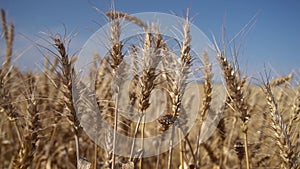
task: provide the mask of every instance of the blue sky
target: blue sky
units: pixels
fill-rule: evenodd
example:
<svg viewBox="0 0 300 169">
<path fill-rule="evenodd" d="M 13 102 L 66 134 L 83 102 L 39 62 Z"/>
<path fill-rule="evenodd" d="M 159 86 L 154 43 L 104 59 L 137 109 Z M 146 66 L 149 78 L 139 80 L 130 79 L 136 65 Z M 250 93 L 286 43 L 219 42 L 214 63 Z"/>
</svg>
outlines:
<svg viewBox="0 0 300 169">
<path fill-rule="evenodd" d="M 273 66 L 275 73 L 283 75 L 288 73 L 292 70 L 299 72 L 300 64 L 300 1 L 292 0 L 287 1 L 273 0 L 254 0 L 248 1 L 234 0 L 152 0 L 115 0 L 115 9 L 128 13 L 149 12 L 156 12 L 173 13 L 179 16 L 184 16 L 186 9 L 190 8 L 190 15 L 193 16 L 193 23 L 197 26 L 211 39 L 211 32 L 219 39 L 221 36 L 221 26 L 225 22 L 227 39 L 229 39 L 242 29 L 245 24 L 257 13 L 257 21 L 250 33 L 244 39 L 240 57 L 242 69 L 250 74 L 255 76 L 264 69 L 264 64 Z M 80 48 L 99 26 L 95 23 L 105 24 L 103 17 L 92 7 L 96 7 L 105 12 L 111 7 L 111 1 L 107 0 L 74 0 L 70 1 L 62 0 L 28 0 L 24 1 L 10 0 L 0 0 L 0 7 L 6 9 L 9 20 L 12 20 L 15 24 L 17 34 L 15 48 L 16 55 L 20 54 L 30 46 L 30 42 L 23 37 L 24 34 L 31 39 L 37 39 L 38 32 L 61 31 L 64 23 L 69 31 L 76 29 L 78 35 L 73 41 L 73 48 Z M 25 58 L 30 50 L 21 55 Z M 3 50 L 3 39 L 1 47 Z"/>
</svg>

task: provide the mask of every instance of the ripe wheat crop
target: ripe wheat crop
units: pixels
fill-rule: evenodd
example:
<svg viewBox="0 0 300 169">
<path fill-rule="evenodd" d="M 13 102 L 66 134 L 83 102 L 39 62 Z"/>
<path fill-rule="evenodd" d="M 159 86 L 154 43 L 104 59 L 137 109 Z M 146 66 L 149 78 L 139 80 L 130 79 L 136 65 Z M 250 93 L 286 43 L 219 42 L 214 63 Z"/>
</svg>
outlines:
<svg viewBox="0 0 300 169">
<path fill-rule="evenodd" d="M 5 11 L 1 9 L 3 39 L 5 43 L 4 54 L 0 69 L 0 168 L 47 169 L 80 168 L 84 169 L 119 168 L 125 169 L 142 168 L 180 168 L 213 169 L 270 168 L 300 169 L 300 138 L 299 134 L 300 102 L 300 86 L 291 85 L 291 81 L 295 80 L 292 74 L 276 78 L 272 78 L 267 71 L 257 78 L 260 84 L 256 85 L 250 82 L 252 77 L 242 74 L 237 61 L 232 57 L 215 41 L 216 56 L 211 56 L 205 52 L 201 55 L 201 66 L 196 68 L 202 73 L 196 84 L 190 84 L 189 77 L 194 70 L 195 55 L 192 51 L 189 18 L 182 25 L 183 42 L 179 44 L 179 51 L 176 59 L 167 54 L 174 49 L 169 43 L 169 39 L 161 34 L 155 24 L 148 25 L 143 21 L 131 15 L 115 11 L 106 12 L 106 16 L 110 24 L 111 33 L 108 37 L 110 44 L 107 55 L 102 57 L 95 53 L 94 62 L 90 72 L 96 74 L 95 86 L 97 106 L 101 119 L 106 121 L 112 127 L 114 132 L 98 133 L 101 120 L 91 116 L 94 112 L 87 114 L 76 113 L 76 104 L 90 104 L 82 98 L 82 103 L 74 102 L 72 87 L 76 81 L 77 73 L 74 68 L 77 56 L 68 53 L 69 38 L 53 35 L 47 37 L 50 45 L 45 48 L 52 56 L 43 56 L 45 61 L 43 69 L 40 73 L 25 72 L 13 64 L 14 52 L 13 46 L 14 38 L 14 26 L 6 20 Z M 168 151 L 151 157 L 143 158 L 145 139 L 156 134 L 162 133 L 171 128 L 171 137 L 165 137 L 170 145 Z M 200 98 L 196 122 L 189 133 L 181 138 L 180 142 L 175 146 L 175 133 L 179 133 L 191 122 L 187 118 L 190 109 L 182 105 L 193 106 L 189 97 L 184 96 L 190 85 L 198 89 Z M 117 19 L 122 19 L 135 24 L 144 29 L 146 33 L 139 37 L 140 45 L 136 46 L 121 40 L 122 26 Z M 117 139 L 117 131 L 134 139 L 131 146 L 126 148 L 131 152 L 129 157 L 118 156 L 115 152 L 120 145 Z M 95 125 L 88 129 L 105 138 L 105 149 L 98 145 L 86 134 L 82 127 L 80 119 L 86 119 Z M 144 123 L 146 119 L 159 113 L 153 101 L 157 93 L 163 93 L 167 98 L 165 103 L 159 106 L 165 106 L 164 111 L 157 120 L 148 123 Z M 215 118 L 220 120 L 212 134 L 205 142 L 201 142 L 201 137 L 208 127 L 206 122 Z M 219 65 L 222 71 L 223 85 L 213 81 L 214 74 L 211 69 L 213 64 Z M 226 88 L 226 96 L 221 105 L 214 105 L 220 87 Z M 129 52 L 131 66 L 122 64 Z M 125 111 L 131 117 L 137 117 L 138 121 L 132 121 L 123 116 Z M 132 72 L 130 83 L 124 77 L 124 72 Z M 121 95 L 121 90 L 124 86 L 129 88 L 127 95 Z M 175 65 L 179 71 L 170 69 L 169 64 Z M 218 63 L 211 63 L 210 57 L 215 57 Z M 159 143 L 152 147 L 159 152 Z M 212 114 L 217 108 L 219 112 Z M 138 143 L 137 139 L 143 140 Z"/>
</svg>

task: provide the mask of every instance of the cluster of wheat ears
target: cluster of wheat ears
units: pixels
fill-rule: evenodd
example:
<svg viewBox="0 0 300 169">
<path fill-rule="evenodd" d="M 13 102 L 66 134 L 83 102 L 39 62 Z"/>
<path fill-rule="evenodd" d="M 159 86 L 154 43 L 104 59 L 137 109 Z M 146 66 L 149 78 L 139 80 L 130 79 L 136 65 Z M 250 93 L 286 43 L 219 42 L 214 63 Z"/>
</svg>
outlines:
<svg viewBox="0 0 300 169">
<path fill-rule="evenodd" d="M 153 24 L 149 26 L 139 19 L 127 14 L 115 11 L 111 11 L 106 14 L 111 26 L 111 30 L 109 51 L 105 57 L 101 57 L 95 54 L 95 64 L 91 69 L 96 72 L 97 76 L 95 84 L 97 102 L 101 118 L 105 120 L 115 130 L 103 136 L 105 140 L 105 150 L 93 142 L 83 130 L 81 124 L 81 118 L 89 118 L 95 124 L 101 120 L 82 114 L 77 114 L 74 100 L 72 87 L 76 74 L 74 67 L 76 57 L 68 53 L 68 38 L 58 36 L 48 36 L 50 45 L 44 48 L 53 56 L 40 56 L 46 58 L 42 73 L 25 72 L 20 70 L 12 63 L 13 55 L 14 25 L 6 22 L 5 10 L 1 10 L 3 39 L 6 43 L 5 54 L 0 71 L 0 168 L 22 168 L 45 169 L 80 168 L 84 169 L 117 168 L 129 169 L 138 168 L 186 168 L 221 168 L 275 168 L 296 169 L 300 168 L 300 140 L 299 136 L 300 86 L 291 85 L 292 75 L 285 76 L 273 79 L 266 73 L 260 78 L 261 85 L 250 84 L 250 77 L 242 75 L 235 60 L 230 61 L 225 49 L 221 49 L 215 42 L 216 56 L 210 56 L 204 52 L 202 56 L 202 66 L 198 68 L 203 75 L 197 85 L 201 97 L 197 113 L 196 123 L 190 132 L 182 138 L 176 146 L 172 137 L 168 140 L 170 144 L 169 150 L 152 157 L 143 158 L 144 141 L 139 145 L 132 144 L 132 149 L 140 148 L 139 154 L 132 150 L 130 157 L 122 157 L 115 154 L 117 145 L 116 132 L 136 138 L 146 138 L 151 133 L 158 134 L 170 129 L 174 135 L 176 129 L 184 127 L 189 122 L 186 115 L 188 109 L 184 109 L 183 97 L 188 85 L 192 67 L 195 59 L 191 50 L 190 24 L 188 18 L 182 25 L 182 39 L 179 45 L 180 49 L 176 61 L 178 71 L 158 68 L 159 65 L 172 64 L 173 58 L 167 55 L 159 55 L 155 52 L 172 50 L 167 38 L 160 34 L 159 30 Z M 212 102 L 216 99 L 213 94 L 218 85 L 213 81 L 212 64 L 208 58 L 215 57 L 222 71 L 224 81 L 222 85 L 226 90 L 226 96 L 220 110 L 222 115 L 220 121 L 210 137 L 204 142 L 200 142 L 204 122 L 209 118 L 211 113 L 214 108 Z M 141 37 L 139 46 L 130 45 L 119 39 L 123 29 L 118 19 L 122 18 L 144 28 L 146 33 Z M 166 94 L 167 101 L 165 110 L 161 116 L 150 124 L 144 123 L 146 115 L 157 113 L 155 109 L 151 109 L 151 96 L 155 90 Z M 132 69 L 133 74 L 129 86 L 128 98 L 119 97 L 120 87 L 122 83 L 123 69 Z M 133 65 L 129 68 L 122 66 L 125 54 L 124 47 L 129 51 Z M 123 117 L 121 110 L 139 118 L 135 123 Z M 118 104 L 121 98 L 127 100 L 127 105 Z M 91 130 L 98 131 L 97 125 Z M 160 146 L 153 146 L 154 150 Z"/>
</svg>

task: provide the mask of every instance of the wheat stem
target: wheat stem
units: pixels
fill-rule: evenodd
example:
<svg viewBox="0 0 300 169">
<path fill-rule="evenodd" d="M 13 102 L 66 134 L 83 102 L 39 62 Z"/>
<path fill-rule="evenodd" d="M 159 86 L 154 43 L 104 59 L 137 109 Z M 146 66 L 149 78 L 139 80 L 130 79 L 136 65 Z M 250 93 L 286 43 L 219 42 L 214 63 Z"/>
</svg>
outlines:
<svg viewBox="0 0 300 169">
<path fill-rule="evenodd" d="M 117 134 L 118 122 L 118 118 L 119 114 L 118 111 L 119 97 L 118 99 L 119 93 L 119 88 L 117 87 L 115 95 L 116 96 L 115 99 L 115 103 L 114 118 L 114 126 L 113 141 L 112 160 L 112 169 L 114 169 L 115 165 L 115 158 L 116 144 Z"/>
<path fill-rule="evenodd" d="M 173 124 L 171 130 L 171 136 L 169 144 L 169 149 L 168 160 L 168 164 L 167 169 L 171 169 L 172 167 L 173 150 L 174 142 L 175 127 L 175 124 Z"/>
<path fill-rule="evenodd" d="M 179 144 L 180 158 L 180 165 L 183 167 L 180 169 L 185 169 L 185 164 L 184 159 L 183 148 L 182 141 L 180 141 Z M 179 140 L 182 140 L 182 135 L 179 129 L 178 130 Z"/>
<path fill-rule="evenodd" d="M 246 166 L 247 169 L 250 169 L 249 153 L 248 150 L 248 140 L 247 136 L 248 138 L 247 130 L 244 130 L 243 135 L 244 146 L 245 152 Z M 242 127 L 244 127 L 242 128 L 246 127 L 244 123 Z"/>
</svg>

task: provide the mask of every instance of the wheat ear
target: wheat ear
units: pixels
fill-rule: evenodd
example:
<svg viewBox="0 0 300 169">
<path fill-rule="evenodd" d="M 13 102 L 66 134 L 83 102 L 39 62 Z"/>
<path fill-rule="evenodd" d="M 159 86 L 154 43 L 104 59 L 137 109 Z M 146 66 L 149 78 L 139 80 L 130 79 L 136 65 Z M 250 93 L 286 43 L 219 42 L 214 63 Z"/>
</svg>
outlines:
<svg viewBox="0 0 300 169">
<path fill-rule="evenodd" d="M 10 86 L 11 71 L 12 71 L 11 67 L 12 53 L 14 34 L 14 26 L 12 23 L 8 29 L 5 12 L 2 8 L 1 10 L 2 24 L 4 36 L 6 43 L 6 56 L 4 62 L 3 61 L 0 77 L 1 93 L 4 101 L 5 99 L 7 103 L 4 104 L 3 110 L 10 110 L 6 112 L 11 121 L 15 121 L 18 116 L 18 114 L 15 110 L 14 106 L 13 106 L 11 101 L 9 101 L 11 98 L 9 91 L 8 86 Z"/>
<path fill-rule="evenodd" d="M 293 78 L 293 73 L 289 73 L 291 74 L 285 76 L 279 77 L 275 79 L 273 79 L 270 83 L 270 84 L 272 87 L 279 86 L 286 83 L 291 82 L 291 81 Z"/>
<path fill-rule="evenodd" d="M 223 51 L 217 50 L 217 57 L 219 61 L 221 68 L 222 68 L 229 96 L 229 102 L 232 106 L 233 110 L 238 112 L 239 114 L 240 112 L 240 120 L 242 121 L 242 125 L 241 128 L 243 133 L 246 162 L 246 169 L 250 169 L 250 165 L 248 147 L 248 128 L 247 124 L 249 120 L 250 116 L 248 112 L 248 107 L 243 89 L 245 82 L 245 78 L 241 79 L 238 70 L 235 70 L 231 64 L 227 60 L 225 51 Z M 216 49 L 220 49 L 217 46 Z"/>
<path fill-rule="evenodd" d="M 299 164 L 293 162 L 296 157 L 294 151 L 294 149 L 291 144 L 290 136 L 287 130 L 287 126 L 284 122 L 282 117 L 280 114 L 279 115 L 277 102 L 276 102 L 269 82 L 267 81 L 264 85 L 264 91 L 265 93 L 270 115 L 270 126 L 274 133 L 274 138 L 276 142 L 276 144 L 279 149 L 280 150 L 279 155 L 282 161 L 281 166 L 282 168 L 287 169 L 292 169 L 297 168 L 299 167 L 295 167 Z"/>
<path fill-rule="evenodd" d="M 171 126 L 171 137 L 169 147 L 168 163 L 167 168 L 169 169 L 171 168 L 173 153 L 173 146 L 175 125 L 178 125 L 180 129 L 184 122 L 182 118 L 184 113 L 182 109 L 182 100 L 186 87 L 188 83 L 187 81 L 190 73 L 190 68 L 192 65 L 192 58 L 190 53 L 191 47 L 190 25 L 189 21 L 187 17 L 184 23 L 183 30 L 183 41 L 181 45 L 180 54 L 180 59 L 177 63 L 177 58 L 172 58 L 176 69 L 178 69 L 175 72 L 166 68 L 167 72 L 165 72 L 167 80 L 167 92 L 170 97 L 171 105 L 171 110 L 167 114 L 163 116 L 159 119 L 159 122 L 162 126 L 162 130 L 166 130 Z M 163 57 L 168 57 L 167 55 Z M 181 164 L 182 166 L 185 164 Z"/>
<path fill-rule="evenodd" d="M 73 88 L 73 81 L 75 74 L 74 70 L 73 65 L 76 59 L 76 56 L 70 57 L 66 50 L 64 42 L 59 38 L 55 37 L 51 37 L 51 38 L 54 42 L 55 49 L 56 49 L 59 54 L 56 55 L 61 65 L 61 74 L 59 74 L 60 78 L 62 81 L 62 91 L 64 98 L 63 98 L 66 111 L 70 113 L 67 117 L 73 128 L 75 142 L 76 158 L 76 166 L 78 166 L 79 160 L 79 138 L 80 122 L 76 113 L 76 110 L 73 101 L 72 86 Z"/>
<path fill-rule="evenodd" d="M 40 116 L 39 108 L 38 110 L 39 100 L 35 97 L 37 97 L 36 87 L 36 79 L 33 74 L 29 73 L 24 77 L 22 76 L 24 84 L 25 84 L 25 91 L 24 96 L 26 100 L 27 106 L 26 106 L 29 122 L 29 123 L 26 127 L 26 133 L 25 131 L 24 141 L 21 146 L 21 148 L 18 155 L 18 165 L 15 167 L 23 169 L 32 168 L 37 164 L 31 162 L 34 161 L 34 160 L 36 152 L 37 143 L 39 139 L 38 137 L 38 133 L 41 129 L 40 119 L 39 114 Z"/>
<path fill-rule="evenodd" d="M 115 85 L 113 86 L 113 90 L 115 99 L 114 106 L 115 104 L 114 111 L 114 131 L 113 138 L 112 159 L 112 169 L 116 168 L 115 167 L 115 156 L 116 142 L 117 132 L 119 120 L 118 104 L 119 100 L 119 88 L 120 84 L 119 79 L 121 78 L 120 76 L 120 72 L 118 72 L 119 67 L 123 60 L 124 56 L 122 53 L 123 44 L 120 40 L 121 28 L 120 23 L 117 16 L 118 12 L 114 10 L 105 14 L 107 17 L 111 18 L 111 28 L 110 26 L 111 32 L 110 42 L 111 44 L 110 54 L 111 62 L 110 60 L 110 65 L 112 69 L 112 76 L 113 82 Z"/>
<path fill-rule="evenodd" d="M 199 121 L 200 125 L 198 134 L 197 138 L 198 137 L 197 143 L 196 154 L 197 159 L 196 166 L 200 167 L 200 158 L 201 160 L 200 153 L 200 146 L 201 142 L 200 138 L 202 125 L 205 120 L 206 116 L 208 113 L 210 109 L 210 106 L 212 98 L 212 68 L 210 62 L 209 64 L 208 53 L 206 52 L 203 53 L 204 72 L 204 86 L 203 84 L 204 94 L 202 104 L 201 112 Z"/>
<path fill-rule="evenodd" d="M 4 36 L 6 43 L 6 54 L 5 59 L 2 65 L 2 69 L 0 69 L 0 95 L 1 99 L 0 104 L 0 112 L 6 114 L 9 120 L 13 125 L 16 131 L 20 145 L 19 143 L 19 152 L 23 150 L 21 145 L 23 144 L 19 127 L 17 124 L 17 118 L 20 116 L 16 108 L 13 104 L 12 95 L 11 97 L 10 89 L 12 73 L 12 67 L 11 63 L 13 50 L 14 30 L 14 25 L 12 24 L 8 27 L 6 20 L 6 15 L 4 9 L 1 9 L 1 15 L 3 31 Z M 13 167 L 14 167 L 18 166 L 20 159 L 19 160 L 18 157 L 13 161 Z"/>
</svg>

